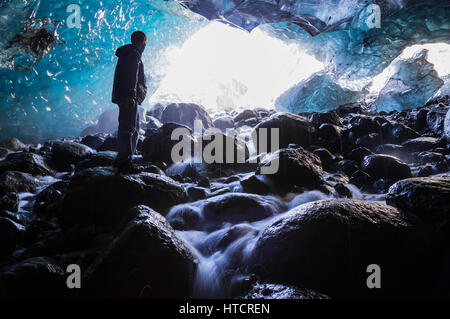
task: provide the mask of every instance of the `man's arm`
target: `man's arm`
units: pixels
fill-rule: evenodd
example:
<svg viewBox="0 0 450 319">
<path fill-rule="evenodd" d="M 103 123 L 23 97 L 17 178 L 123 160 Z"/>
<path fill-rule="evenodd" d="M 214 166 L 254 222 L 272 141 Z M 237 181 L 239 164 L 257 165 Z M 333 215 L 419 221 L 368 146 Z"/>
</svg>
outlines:
<svg viewBox="0 0 450 319">
<path fill-rule="evenodd" d="M 121 79 L 123 85 L 124 91 L 124 95 L 135 100 L 137 99 L 137 89 L 139 70 L 139 57 L 137 53 L 130 53 L 122 58 L 126 60 L 124 60 L 122 65 L 124 66 L 123 79 Z"/>
</svg>

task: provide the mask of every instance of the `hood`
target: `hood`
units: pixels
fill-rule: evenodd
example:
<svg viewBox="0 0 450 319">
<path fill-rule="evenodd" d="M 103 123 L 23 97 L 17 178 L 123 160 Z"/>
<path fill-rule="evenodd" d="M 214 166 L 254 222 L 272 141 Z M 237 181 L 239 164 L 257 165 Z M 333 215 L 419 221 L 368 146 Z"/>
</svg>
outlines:
<svg viewBox="0 0 450 319">
<path fill-rule="evenodd" d="M 120 57 L 124 55 L 128 54 L 132 52 L 135 54 L 137 53 L 140 57 L 141 55 L 141 53 L 131 44 L 127 44 L 117 49 L 115 55 L 118 57 Z"/>
</svg>

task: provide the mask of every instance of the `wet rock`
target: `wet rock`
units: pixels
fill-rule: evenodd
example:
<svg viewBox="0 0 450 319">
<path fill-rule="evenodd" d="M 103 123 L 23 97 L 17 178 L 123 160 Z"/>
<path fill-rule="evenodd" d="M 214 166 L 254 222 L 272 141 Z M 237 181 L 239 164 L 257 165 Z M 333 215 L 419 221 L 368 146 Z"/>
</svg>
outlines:
<svg viewBox="0 0 450 319">
<path fill-rule="evenodd" d="M 439 153 L 426 151 L 427 152 L 421 152 L 417 154 L 417 157 L 420 163 L 423 164 L 427 164 L 443 162 L 445 161 L 445 157 L 443 154 Z"/>
<path fill-rule="evenodd" d="M 198 120 L 202 123 L 203 129 L 207 129 L 212 127 L 212 121 L 207 112 L 203 107 L 195 104 L 183 103 L 174 103 L 165 107 L 164 111 L 162 112 L 161 119 L 161 123 L 175 123 L 187 126 L 192 130 L 194 130 L 194 121 Z"/>
<path fill-rule="evenodd" d="M 246 109 L 241 112 L 234 117 L 233 120 L 238 126 L 242 126 L 243 123 L 249 120 L 253 119 L 257 119 L 259 118 L 259 114 L 254 110 L 250 109 Z"/>
<path fill-rule="evenodd" d="M 313 151 L 313 154 L 319 157 L 320 160 L 324 169 L 329 170 L 333 169 L 334 167 L 334 161 L 335 159 L 333 155 L 325 148 L 318 148 Z"/>
<path fill-rule="evenodd" d="M 427 293 L 423 288 L 431 275 L 423 265 L 432 263 L 432 259 L 424 259 L 427 252 L 427 235 L 419 220 L 402 215 L 393 207 L 378 203 L 346 199 L 333 199 L 316 201 L 298 206 L 274 221 L 264 230 L 257 242 L 252 257 L 252 264 L 259 265 L 262 270 L 260 275 L 263 280 L 289 285 L 306 286 L 334 297 L 405 296 Z M 368 289 L 366 284 L 367 276 L 367 266 L 376 262 L 380 266 L 384 275 L 382 289 Z M 411 275 L 415 278 L 414 282 L 410 281 Z"/>
<path fill-rule="evenodd" d="M 362 164 L 361 163 L 362 170 L 369 174 L 369 175 L 375 179 L 384 179 L 389 180 L 393 182 L 403 179 L 411 177 L 411 171 L 408 165 L 397 158 L 389 155 L 376 154 L 372 155 L 369 155 L 364 158 Z"/>
<path fill-rule="evenodd" d="M 8 218 L 4 217 L 0 217 L 0 258 L 4 257 L 13 251 L 22 238 L 24 234 L 25 230 L 24 226 L 17 223 Z"/>
<path fill-rule="evenodd" d="M 114 162 L 117 155 L 117 153 L 115 152 L 110 151 L 106 151 L 104 152 L 97 152 L 89 155 L 83 160 L 77 163 L 76 167 L 75 167 L 77 172 L 78 171 L 89 168 L 98 167 L 108 166 L 112 166 Z"/>
<path fill-rule="evenodd" d="M 405 151 L 410 153 L 413 152 L 420 152 L 430 150 L 434 148 L 439 147 L 439 141 L 437 138 L 429 137 L 418 137 L 420 138 L 411 139 L 406 141 L 401 145 L 403 146 Z"/>
<path fill-rule="evenodd" d="M 6 148 L 7 149 L 13 152 L 16 152 L 22 149 L 23 148 L 25 148 L 25 146 L 19 139 L 15 138 L 7 138 L 0 141 L 0 147 Z"/>
<path fill-rule="evenodd" d="M 171 137 L 173 131 L 179 128 L 187 130 L 191 132 L 187 126 L 181 125 L 174 123 L 165 123 L 160 129 L 147 130 L 146 134 L 146 138 L 143 144 L 143 151 L 142 155 L 145 160 L 156 162 L 164 162 L 168 165 L 172 164 L 173 162 L 171 157 L 171 153 L 174 146 L 181 141 L 182 137 L 178 140 L 172 140 Z M 184 137 L 184 138 L 188 139 L 192 146 L 191 150 L 193 150 L 193 145 L 194 141 L 192 136 L 190 134 Z"/>
<path fill-rule="evenodd" d="M 258 135 L 258 152 L 261 152 L 261 142 L 260 129 L 266 128 L 267 131 L 266 151 L 271 151 L 271 142 L 272 138 L 271 131 L 272 128 L 279 128 L 279 148 L 287 148 L 291 144 L 297 144 L 303 147 L 308 147 L 315 142 L 315 128 L 306 118 L 289 113 L 280 113 L 280 112 L 272 115 L 257 125 L 254 129 Z"/>
<path fill-rule="evenodd" d="M 341 152 L 341 134 L 342 128 L 333 124 L 325 123 L 320 126 L 317 132 L 317 136 L 321 139 L 321 143 L 327 147 L 329 149 L 334 152 Z"/>
<path fill-rule="evenodd" d="M 96 150 L 104 143 L 105 139 L 105 137 L 101 134 L 97 134 L 95 135 L 88 135 L 82 138 L 80 142 L 81 142 L 81 144 L 85 145 L 95 150 Z"/>
<path fill-rule="evenodd" d="M 360 164 L 364 158 L 365 156 L 373 154 L 373 152 L 367 148 L 365 147 L 360 147 L 353 149 L 349 154 L 348 158 L 355 161 Z"/>
<path fill-rule="evenodd" d="M 450 143 L 450 108 L 447 112 L 444 122 L 444 135 L 446 138 L 448 143 L 449 141 Z"/>
<path fill-rule="evenodd" d="M 205 189 L 200 187 L 190 186 L 192 187 L 187 188 L 187 190 L 186 190 L 189 197 L 192 201 L 196 201 L 199 200 L 204 199 L 207 197 L 207 193 Z"/>
<path fill-rule="evenodd" d="M 444 105 L 439 105 L 439 106 L 431 109 L 427 114 L 426 121 L 427 119 L 427 124 L 430 130 L 436 134 L 440 135 L 443 133 L 444 127 L 445 118 L 447 113 L 449 109 L 449 107 Z"/>
<path fill-rule="evenodd" d="M 24 192 L 34 193 L 39 185 L 39 180 L 29 174 L 21 172 L 15 171 L 4 171 L 0 176 L 0 194 L 4 194 L 6 193 L 13 192 L 17 193 Z"/>
<path fill-rule="evenodd" d="M 163 213 L 169 208 L 188 199 L 183 187 L 169 177 L 148 173 L 143 173 L 136 175 L 126 175 L 116 174 L 112 168 L 101 167 L 83 170 L 75 174 L 70 183 L 61 205 L 60 223 L 65 227 L 80 223 L 94 224 L 100 227 L 110 227 L 116 225 L 126 217 L 125 213 L 132 207 L 140 204 L 147 205 Z"/>
<path fill-rule="evenodd" d="M 434 174 L 434 171 L 431 165 L 426 165 L 421 167 L 420 167 L 418 171 L 417 172 L 417 177 L 427 177 Z"/>
<path fill-rule="evenodd" d="M 196 184 L 200 187 L 210 188 L 211 187 L 210 180 L 207 178 L 203 178 Z"/>
<path fill-rule="evenodd" d="M 374 192 L 373 188 L 373 184 L 375 181 L 370 175 L 365 172 L 358 170 L 351 175 L 350 179 L 350 183 L 355 185 L 361 189 L 362 191 L 369 192 Z"/>
<path fill-rule="evenodd" d="M 232 117 L 228 116 L 223 116 L 218 118 L 213 121 L 213 126 L 219 129 L 223 132 L 226 132 L 227 129 L 234 128 L 235 124 Z"/>
<path fill-rule="evenodd" d="M 351 136 L 355 141 L 359 137 L 373 133 L 380 133 L 380 123 L 372 117 L 364 115 L 358 115 L 350 118 L 350 122 L 349 131 Z"/>
<path fill-rule="evenodd" d="M 78 143 L 74 142 L 54 142 L 52 148 L 52 161 L 55 165 L 56 168 L 62 171 L 72 171 L 72 165 L 74 165 L 81 161 L 94 152 L 91 148 L 83 144 Z"/>
<path fill-rule="evenodd" d="M 3 147 L 0 147 L 0 158 L 4 157 L 9 154 L 9 150 Z"/>
<path fill-rule="evenodd" d="M 41 176 L 54 175 L 55 171 L 48 166 L 46 159 L 42 156 L 34 153 L 28 152 L 22 152 L 20 153 L 13 153 L 8 155 L 4 160 L 0 161 L 0 173 L 7 171 L 18 171 L 30 174 L 34 176 L 40 175 Z"/>
<path fill-rule="evenodd" d="M 427 178 L 422 177 L 420 178 L 413 178 L 402 180 L 391 186 L 386 198 L 387 203 L 401 209 L 415 214 L 426 220 L 448 220 L 450 211 L 450 178 L 442 177 L 433 177 Z"/>
<path fill-rule="evenodd" d="M 96 149 L 100 152 L 108 151 L 112 151 L 116 152 L 118 151 L 117 144 L 117 137 L 115 136 L 110 136 L 106 137 L 102 145 Z"/>
<path fill-rule="evenodd" d="M 349 188 L 348 188 L 342 183 L 338 183 L 334 185 L 334 187 L 336 191 L 340 196 L 340 197 L 351 198 L 353 197 L 352 193 Z"/>
<path fill-rule="evenodd" d="M 339 116 L 336 111 L 328 111 L 330 112 L 317 113 L 313 113 L 311 117 L 311 121 L 316 127 L 320 127 L 323 124 L 327 123 L 332 124 L 337 126 L 341 126 L 343 125 L 341 120 Z"/>
<path fill-rule="evenodd" d="M 419 138 L 420 134 L 408 126 L 400 123 L 386 122 L 382 124 L 381 129 L 383 142 L 387 144 L 400 144 L 409 139 Z"/>
<path fill-rule="evenodd" d="M 173 229 L 161 215 L 149 208 L 141 205 L 132 209 L 130 213 L 137 216 L 130 222 L 121 233 L 87 271 L 86 276 L 86 289 L 88 297 L 127 298 L 189 298 L 197 265 L 197 261 L 191 252 L 175 234 Z"/>
<path fill-rule="evenodd" d="M 355 142 L 355 145 L 361 147 L 365 147 L 369 149 L 373 149 L 380 144 L 382 140 L 380 134 L 376 133 L 369 133 L 371 134 L 364 135 L 357 138 Z"/>
<path fill-rule="evenodd" d="M 240 182 L 244 192 L 262 195 L 266 195 L 266 194 L 270 193 L 270 189 L 269 185 L 265 182 L 261 176 L 253 175 L 254 174 L 242 179 Z"/>
<path fill-rule="evenodd" d="M 57 206 L 63 197 L 66 192 L 69 185 L 69 181 L 59 181 L 47 187 L 37 195 L 36 194 L 35 201 L 33 211 L 39 215 L 51 215 L 57 211 Z"/>
<path fill-rule="evenodd" d="M 162 125 L 162 123 L 156 118 L 152 116 L 147 116 L 147 121 L 146 130 L 151 129 L 157 129 L 161 127 Z"/>
<path fill-rule="evenodd" d="M 166 217 L 168 221 L 174 229 L 179 230 L 190 230 L 194 229 L 199 228 L 199 223 L 201 219 L 201 212 L 198 207 L 187 204 L 183 205 L 180 205 L 173 207 Z"/>
<path fill-rule="evenodd" d="M 329 299 L 329 297 L 323 294 L 307 289 L 302 289 L 290 286 L 281 285 L 277 284 L 257 283 L 251 287 L 251 290 L 245 295 L 239 298 L 242 299 L 306 299 Z"/>
<path fill-rule="evenodd" d="M 202 215 L 207 221 L 216 223 L 229 222 L 236 223 L 245 221 L 250 222 L 264 219 L 277 213 L 283 210 L 284 206 L 281 202 L 273 197 L 266 197 L 252 194 L 230 193 L 210 198 L 209 198 L 203 208 Z"/>
<path fill-rule="evenodd" d="M 60 299 L 68 296 L 69 289 L 66 284 L 67 275 L 62 267 L 58 263 L 51 259 L 46 257 L 34 257 L 22 261 L 14 265 L 4 268 L 0 277 L 0 297 L 3 298 Z"/>
<path fill-rule="evenodd" d="M 0 211 L 5 210 L 12 212 L 16 212 L 18 211 L 19 203 L 19 198 L 16 193 L 8 193 L 4 195 L 0 195 Z"/>
<path fill-rule="evenodd" d="M 292 185 L 309 189 L 313 189 L 319 186 L 323 180 L 323 171 L 320 159 L 315 155 L 301 148 L 295 149 L 281 149 L 269 155 L 258 167 L 257 174 L 262 174 L 264 168 L 275 167 L 279 166 L 277 171 L 270 174 L 266 174 L 266 177 L 276 182 L 281 187 L 286 187 L 291 189 Z"/>
<path fill-rule="evenodd" d="M 359 165 L 356 161 L 352 160 L 344 160 L 346 159 L 339 161 L 336 165 L 336 169 L 341 172 L 345 173 L 348 176 L 350 176 L 359 169 Z"/>
<path fill-rule="evenodd" d="M 393 156 L 398 158 L 402 160 L 406 160 L 410 158 L 409 154 L 407 153 L 402 145 L 392 144 L 384 144 L 377 146 L 374 151 L 377 154 L 383 154 Z"/>
</svg>

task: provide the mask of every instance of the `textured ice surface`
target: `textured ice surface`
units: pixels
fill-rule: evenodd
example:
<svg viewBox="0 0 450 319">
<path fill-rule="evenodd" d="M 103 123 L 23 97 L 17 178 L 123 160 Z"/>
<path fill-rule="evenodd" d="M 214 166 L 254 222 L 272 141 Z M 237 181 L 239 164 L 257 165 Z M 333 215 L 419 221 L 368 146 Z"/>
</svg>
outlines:
<svg viewBox="0 0 450 319">
<path fill-rule="evenodd" d="M 345 104 L 357 102 L 364 98 L 364 91 L 353 91 L 350 89 L 343 87 L 333 79 L 333 77 L 325 72 L 318 72 L 298 84 L 282 94 L 276 101 L 275 105 L 277 109 L 294 113 L 305 112 L 325 112 L 336 108 Z"/>
<path fill-rule="evenodd" d="M 150 94 L 156 90 L 168 67 L 167 52 L 170 47 L 178 46 L 209 22 L 202 17 L 221 21 L 246 30 L 251 30 L 256 27 L 290 44 L 294 44 L 326 65 L 331 77 L 327 83 L 332 92 L 343 95 L 337 99 L 348 100 L 348 92 L 336 93 L 341 89 L 333 84 L 340 83 L 352 91 L 361 90 L 369 84 L 374 76 L 380 73 L 409 45 L 433 42 L 450 42 L 450 7 L 435 6 L 449 1 L 391 0 L 373 1 L 380 5 L 381 28 L 368 29 L 366 23 L 373 13 L 367 10 L 368 1 L 348 0 L 297 1 L 291 0 L 219 0 L 196 0 L 170 1 L 158 0 L 116 1 L 30 0 L 5 0 L 0 3 L 0 138 L 14 136 L 27 140 L 77 135 L 88 126 L 94 124 L 101 113 L 115 107 L 110 101 L 115 49 L 127 42 L 132 31 L 142 28 L 149 36 L 148 49 L 144 57 Z M 313 95 L 312 88 L 307 87 L 311 100 L 302 105 L 323 110 L 337 103 L 333 94 L 326 89 L 317 90 L 335 100 L 329 100 Z M 70 14 L 66 11 L 69 4 L 79 4 L 81 9 L 81 29 L 69 28 L 66 21 Z M 302 110 L 292 107 L 293 112 Z M 427 2 L 426 6 L 415 6 Z"/>
</svg>

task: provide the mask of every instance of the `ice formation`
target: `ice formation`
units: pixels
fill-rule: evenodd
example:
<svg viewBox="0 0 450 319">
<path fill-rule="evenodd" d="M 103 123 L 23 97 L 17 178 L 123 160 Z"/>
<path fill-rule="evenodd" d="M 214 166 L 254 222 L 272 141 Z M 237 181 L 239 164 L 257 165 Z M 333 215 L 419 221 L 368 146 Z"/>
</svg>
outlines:
<svg viewBox="0 0 450 319">
<path fill-rule="evenodd" d="M 74 27 L 70 21 L 76 12 L 68 9 L 75 1 L 63 0 L 7 0 L 0 3 L 0 105 L 1 111 L 0 138 L 14 136 L 27 140 L 40 140 L 46 138 L 79 135 L 82 130 L 95 123 L 101 113 L 115 107 L 110 103 L 111 79 L 115 63 L 113 52 L 119 46 L 127 42 L 131 32 L 140 28 L 150 36 L 149 49 L 144 58 L 151 93 L 156 91 L 169 68 L 168 49 L 179 46 L 213 19 L 234 27 L 249 31 L 256 29 L 296 47 L 304 53 L 312 56 L 326 66 L 326 75 L 320 73 L 298 82 L 278 99 L 277 107 L 297 113 L 306 110 L 327 110 L 342 103 L 358 99 L 376 76 L 389 66 L 406 48 L 415 44 L 450 43 L 450 8 L 446 0 L 421 1 L 417 0 L 399 1 L 328 0 L 316 1 L 291 0 L 239 1 L 188 0 L 88 1 L 78 2 L 80 13 L 80 28 Z M 433 83 L 406 84 L 410 87 L 416 85 L 419 93 L 403 101 L 383 105 L 385 99 L 381 97 L 377 100 L 377 109 L 401 109 L 418 105 L 438 93 L 438 80 Z"/>
</svg>

